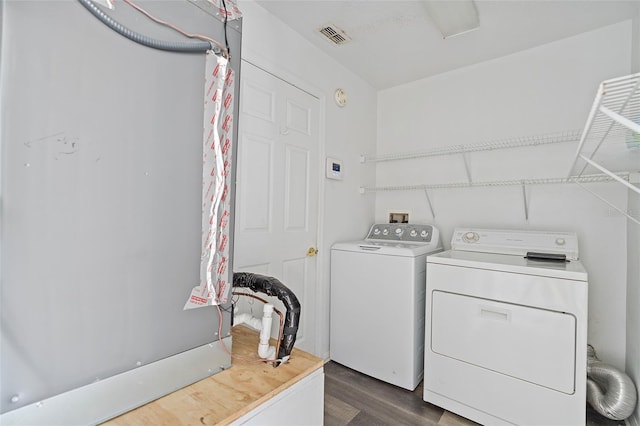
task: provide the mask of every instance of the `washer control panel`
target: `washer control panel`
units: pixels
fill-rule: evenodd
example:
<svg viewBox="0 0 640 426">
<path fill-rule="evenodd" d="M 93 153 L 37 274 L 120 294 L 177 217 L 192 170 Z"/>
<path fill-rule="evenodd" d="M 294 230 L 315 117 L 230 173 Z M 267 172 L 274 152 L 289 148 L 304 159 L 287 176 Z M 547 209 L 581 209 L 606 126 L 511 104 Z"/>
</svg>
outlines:
<svg viewBox="0 0 640 426">
<path fill-rule="evenodd" d="M 529 252 L 557 254 L 564 254 L 568 260 L 579 260 L 577 234 L 570 232 L 526 231 L 465 228 L 455 228 L 451 242 L 451 248 L 455 250 L 502 254 L 520 255 L 524 256 Z"/>
<path fill-rule="evenodd" d="M 401 242 L 418 242 L 427 243 L 431 242 L 434 235 L 438 231 L 431 225 L 407 224 L 382 223 L 384 224 L 374 224 L 371 228 L 365 240 L 403 241 Z"/>
</svg>

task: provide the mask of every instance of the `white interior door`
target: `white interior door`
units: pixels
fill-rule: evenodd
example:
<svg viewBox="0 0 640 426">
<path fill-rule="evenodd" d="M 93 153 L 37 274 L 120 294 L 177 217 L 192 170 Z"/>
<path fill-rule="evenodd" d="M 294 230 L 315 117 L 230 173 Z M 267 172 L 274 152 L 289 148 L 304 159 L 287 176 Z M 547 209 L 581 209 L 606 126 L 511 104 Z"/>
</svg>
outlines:
<svg viewBox="0 0 640 426">
<path fill-rule="evenodd" d="M 252 272 L 275 277 L 292 290 L 301 303 L 301 317 L 295 346 L 311 353 L 315 352 L 315 322 L 316 260 L 315 253 L 317 237 L 318 191 L 319 100 L 305 92 L 247 62 L 242 62 L 241 82 L 236 211 L 234 250 L 234 271 L 239 272 Z M 252 305 L 244 297 L 237 303 L 241 312 L 250 312 L 259 318 L 262 313 L 262 304 L 258 302 Z M 270 300 L 276 308 L 284 310 L 283 305 L 278 299 Z M 277 337 L 277 326 L 274 320 L 273 336 Z"/>
</svg>

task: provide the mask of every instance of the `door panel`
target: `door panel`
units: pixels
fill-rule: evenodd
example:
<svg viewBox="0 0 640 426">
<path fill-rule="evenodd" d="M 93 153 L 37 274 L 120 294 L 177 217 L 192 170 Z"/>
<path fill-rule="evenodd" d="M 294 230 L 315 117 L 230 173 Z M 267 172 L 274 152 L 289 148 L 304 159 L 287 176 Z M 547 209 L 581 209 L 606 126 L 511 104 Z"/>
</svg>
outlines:
<svg viewBox="0 0 640 426">
<path fill-rule="evenodd" d="M 239 146 L 236 214 L 240 217 L 236 222 L 234 249 L 234 271 L 257 272 L 277 278 L 293 291 L 301 304 L 301 315 L 296 346 L 311 353 L 315 352 L 315 315 L 314 296 L 316 289 L 316 258 L 313 251 L 309 256 L 309 248 L 316 248 L 317 235 L 319 160 L 318 156 L 319 134 L 319 100 L 295 87 L 247 62 L 243 62 L 241 89 L 241 114 L 239 120 Z M 238 307 L 241 312 L 251 312 L 245 301 L 239 300 Z M 266 297 L 278 309 L 283 308 L 280 300 Z M 277 337 L 277 330 L 271 335 Z"/>
<path fill-rule="evenodd" d="M 305 283 L 309 281 L 307 274 L 307 262 L 306 257 L 302 257 L 295 259 L 291 259 L 283 261 L 283 280 L 294 293 L 298 299 L 303 308 L 308 305 L 306 295 Z M 306 330 L 309 328 L 306 323 L 303 316 L 298 330 L 297 339 L 301 342 L 305 342 Z"/>
<path fill-rule="evenodd" d="M 244 167 L 238 171 L 238 182 L 243 182 L 245 189 L 238 197 L 243 208 L 238 210 L 240 230 L 247 232 L 254 231 L 268 232 L 271 221 L 270 216 L 272 195 L 271 190 L 271 163 L 273 142 L 250 134 L 244 134 L 241 138 L 239 157 L 244 162 Z"/>
<path fill-rule="evenodd" d="M 256 85 L 246 81 L 246 84 L 243 84 L 244 96 L 252 100 L 250 103 L 242 103 L 242 113 L 247 114 L 259 119 L 274 123 L 276 119 L 275 104 L 276 95 L 274 90 Z"/>
<path fill-rule="evenodd" d="M 306 135 L 311 135 L 311 115 L 312 111 L 311 109 L 300 105 L 288 99 L 286 106 L 287 110 L 286 118 L 287 116 L 286 127 L 297 131 Z"/>
<path fill-rule="evenodd" d="M 285 211 L 285 224 L 284 226 L 286 231 L 306 231 L 309 217 L 308 204 L 309 194 L 308 192 L 310 168 L 309 159 L 310 155 L 309 151 L 291 147 L 287 147 L 285 172 L 286 176 Z"/>
</svg>

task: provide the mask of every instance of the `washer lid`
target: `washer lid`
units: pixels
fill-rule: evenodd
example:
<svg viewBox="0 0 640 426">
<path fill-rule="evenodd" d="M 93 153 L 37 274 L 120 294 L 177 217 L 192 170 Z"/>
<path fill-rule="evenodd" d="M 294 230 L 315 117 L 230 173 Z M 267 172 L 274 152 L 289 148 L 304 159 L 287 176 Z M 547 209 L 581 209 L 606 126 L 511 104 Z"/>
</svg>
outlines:
<svg viewBox="0 0 640 426">
<path fill-rule="evenodd" d="M 577 237 L 575 233 L 566 232 L 527 231 L 466 228 L 455 228 L 450 245 L 453 250 L 468 251 L 526 256 L 529 252 L 565 255 L 568 260 L 579 260 Z"/>
<path fill-rule="evenodd" d="M 433 246 L 429 243 L 394 242 L 390 241 L 365 240 L 359 241 L 343 242 L 335 243 L 332 247 L 332 251 L 343 251 L 392 256 L 415 257 L 442 251 L 442 247 L 438 246 Z"/>
</svg>

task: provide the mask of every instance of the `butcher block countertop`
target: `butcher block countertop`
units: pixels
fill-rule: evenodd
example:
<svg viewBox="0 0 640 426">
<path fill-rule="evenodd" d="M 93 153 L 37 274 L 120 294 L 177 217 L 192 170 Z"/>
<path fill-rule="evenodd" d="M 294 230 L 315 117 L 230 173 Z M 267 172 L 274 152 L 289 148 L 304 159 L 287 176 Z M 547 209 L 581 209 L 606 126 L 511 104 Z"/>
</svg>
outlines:
<svg viewBox="0 0 640 426">
<path fill-rule="evenodd" d="M 300 350 L 293 349 L 289 362 L 276 368 L 269 364 L 232 359 L 232 367 L 108 421 L 104 425 L 114 426 L 119 425 L 222 425 L 229 424 L 323 366 L 323 360 Z M 243 325 L 232 327 L 232 353 L 253 360 L 259 359 L 257 353 L 259 336 L 257 332 Z"/>
</svg>

